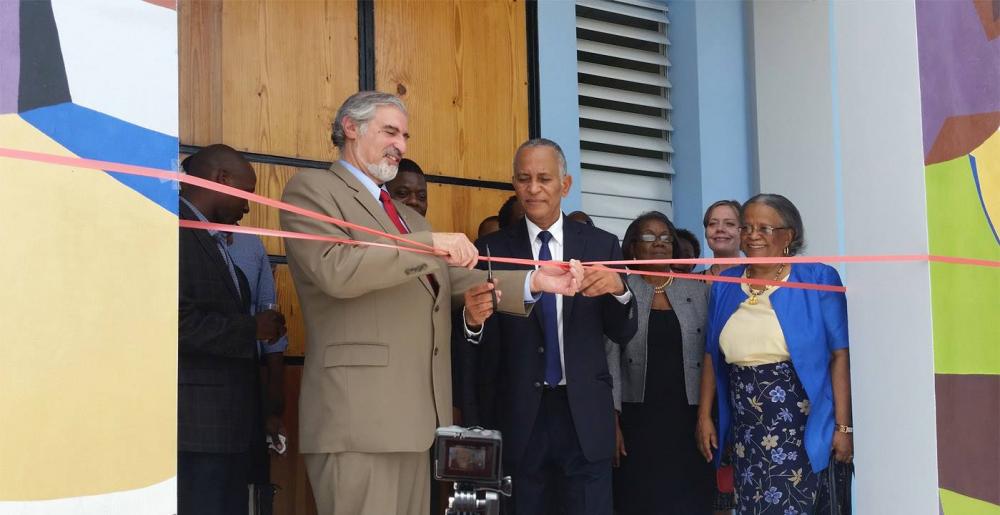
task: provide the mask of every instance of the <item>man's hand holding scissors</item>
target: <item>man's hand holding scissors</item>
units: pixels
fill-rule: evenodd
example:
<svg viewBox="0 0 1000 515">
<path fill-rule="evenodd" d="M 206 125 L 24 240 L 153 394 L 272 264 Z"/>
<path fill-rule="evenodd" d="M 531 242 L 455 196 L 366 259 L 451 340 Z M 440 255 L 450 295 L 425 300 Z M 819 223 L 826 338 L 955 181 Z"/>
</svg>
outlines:
<svg viewBox="0 0 1000 515">
<path fill-rule="evenodd" d="M 470 330 L 477 331 L 488 318 L 496 311 L 501 293 L 496 287 L 498 281 L 493 275 L 492 262 L 487 259 L 487 282 L 473 286 L 465 292 L 465 321 Z M 491 257 L 488 245 L 486 249 L 487 258 Z"/>
</svg>

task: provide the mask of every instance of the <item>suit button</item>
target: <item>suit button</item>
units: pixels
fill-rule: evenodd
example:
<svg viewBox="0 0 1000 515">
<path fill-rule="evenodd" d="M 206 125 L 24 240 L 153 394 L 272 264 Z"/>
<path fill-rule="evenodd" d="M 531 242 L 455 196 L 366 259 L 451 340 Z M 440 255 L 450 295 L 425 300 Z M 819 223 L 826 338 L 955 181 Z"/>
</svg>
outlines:
<svg viewBox="0 0 1000 515">
<path fill-rule="evenodd" d="M 629 358 L 628 361 L 629 363 L 633 363 L 633 359 L 631 358 Z"/>
<path fill-rule="evenodd" d="M 541 382 L 537 382 L 537 381 L 533 383 L 533 385 L 537 390 L 537 388 L 541 388 L 542 384 Z"/>
<path fill-rule="evenodd" d="M 440 306 L 435 306 L 434 308 L 434 312 L 439 312 L 440 310 Z"/>
<path fill-rule="evenodd" d="M 537 350 L 540 354 L 545 352 L 545 350 L 544 346 L 539 346 Z"/>
<path fill-rule="evenodd" d="M 700 329 L 699 327 L 697 330 L 697 333 L 701 333 L 702 331 L 701 327 Z"/>
<path fill-rule="evenodd" d="M 435 347 L 433 350 L 433 355 L 436 356 L 439 354 L 439 348 Z"/>
<path fill-rule="evenodd" d="M 693 301 L 692 300 L 691 298 L 687 298 L 686 301 L 687 302 L 689 303 Z"/>
</svg>

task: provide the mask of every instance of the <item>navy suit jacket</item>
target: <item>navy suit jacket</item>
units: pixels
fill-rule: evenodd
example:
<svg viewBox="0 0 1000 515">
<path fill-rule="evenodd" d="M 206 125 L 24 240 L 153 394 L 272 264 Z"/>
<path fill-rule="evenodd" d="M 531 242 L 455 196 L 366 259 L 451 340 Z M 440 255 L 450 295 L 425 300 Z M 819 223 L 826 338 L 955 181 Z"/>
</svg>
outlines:
<svg viewBox="0 0 1000 515">
<path fill-rule="evenodd" d="M 608 369 L 604 343 L 605 336 L 624 346 L 638 329 L 634 300 L 624 305 L 612 296 L 586 297 L 579 295 L 563 298 L 563 348 L 569 405 L 581 448 L 589 462 L 612 457 L 615 442 L 611 375 Z M 480 347 L 480 362 L 495 363 L 493 383 L 496 393 L 497 422 L 504 437 L 503 448 L 506 467 L 515 467 L 522 457 L 532 432 L 542 395 L 544 378 L 544 336 L 540 313 L 537 307 L 526 317 L 497 314 L 488 319 Z M 563 218 L 564 260 L 598 261 L 623 259 L 617 237 L 602 230 Z M 479 253 L 484 256 L 487 243 L 493 256 L 532 259 L 532 253 L 526 223 L 522 221 L 478 241 Z M 523 285 L 500 284 L 505 295 L 522 295 Z M 516 265 L 493 263 L 494 270 L 524 268 Z"/>
</svg>

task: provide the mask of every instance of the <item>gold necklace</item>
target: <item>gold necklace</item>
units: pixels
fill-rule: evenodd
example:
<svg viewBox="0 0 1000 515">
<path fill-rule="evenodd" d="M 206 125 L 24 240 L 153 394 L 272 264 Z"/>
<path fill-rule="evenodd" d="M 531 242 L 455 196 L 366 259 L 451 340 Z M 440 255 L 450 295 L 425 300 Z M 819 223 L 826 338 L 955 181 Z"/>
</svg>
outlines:
<svg viewBox="0 0 1000 515">
<path fill-rule="evenodd" d="M 747 302 L 748 305 L 754 305 L 758 304 L 758 296 L 762 295 L 770 289 L 770 285 L 765 285 L 759 290 L 752 285 L 748 283 L 749 296 Z M 784 268 L 784 264 L 780 264 L 775 275 L 774 280 L 777 281 L 781 276 Z M 750 277 L 750 268 L 748 266 L 744 275 L 749 279 Z"/>
<path fill-rule="evenodd" d="M 666 288 L 673 282 L 674 277 L 667 277 L 667 280 L 663 284 L 654 287 L 654 294 L 659 294 L 664 293 Z"/>
</svg>

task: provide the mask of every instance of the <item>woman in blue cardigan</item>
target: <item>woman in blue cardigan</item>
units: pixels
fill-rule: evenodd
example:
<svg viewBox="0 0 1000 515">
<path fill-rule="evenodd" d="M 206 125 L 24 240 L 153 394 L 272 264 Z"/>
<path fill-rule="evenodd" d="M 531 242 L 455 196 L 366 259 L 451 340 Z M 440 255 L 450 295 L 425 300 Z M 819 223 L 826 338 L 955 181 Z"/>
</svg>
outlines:
<svg viewBox="0 0 1000 515">
<path fill-rule="evenodd" d="M 843 293 L 749 284 L 714 282 L 711 296 L 697 435 L 699 449 L 707 460 L 719 461 L 718 442 L 732 443 L 737 500 L 740 513 L 793 515 L 817 513 L 818 473 L 827 468 L 831 458 L 845 463 L 853 460 L 851 401 L 846 300 Z M 774 194 L 760 194 L 750 199 L 742 208 L 740 234 L 742 251 L 749 258 L 795 256 L 804 246 L 804 228 L 797 208 L 785 197 Z M 836 269 L 823 264 L 756 264 L 734 267 L 721 274 L 727 276 L 833 285 L 842 285 Z M 719 395 L 719 429 L 716 433 L 710 410 L 715 393 Z"/>
</svg>

